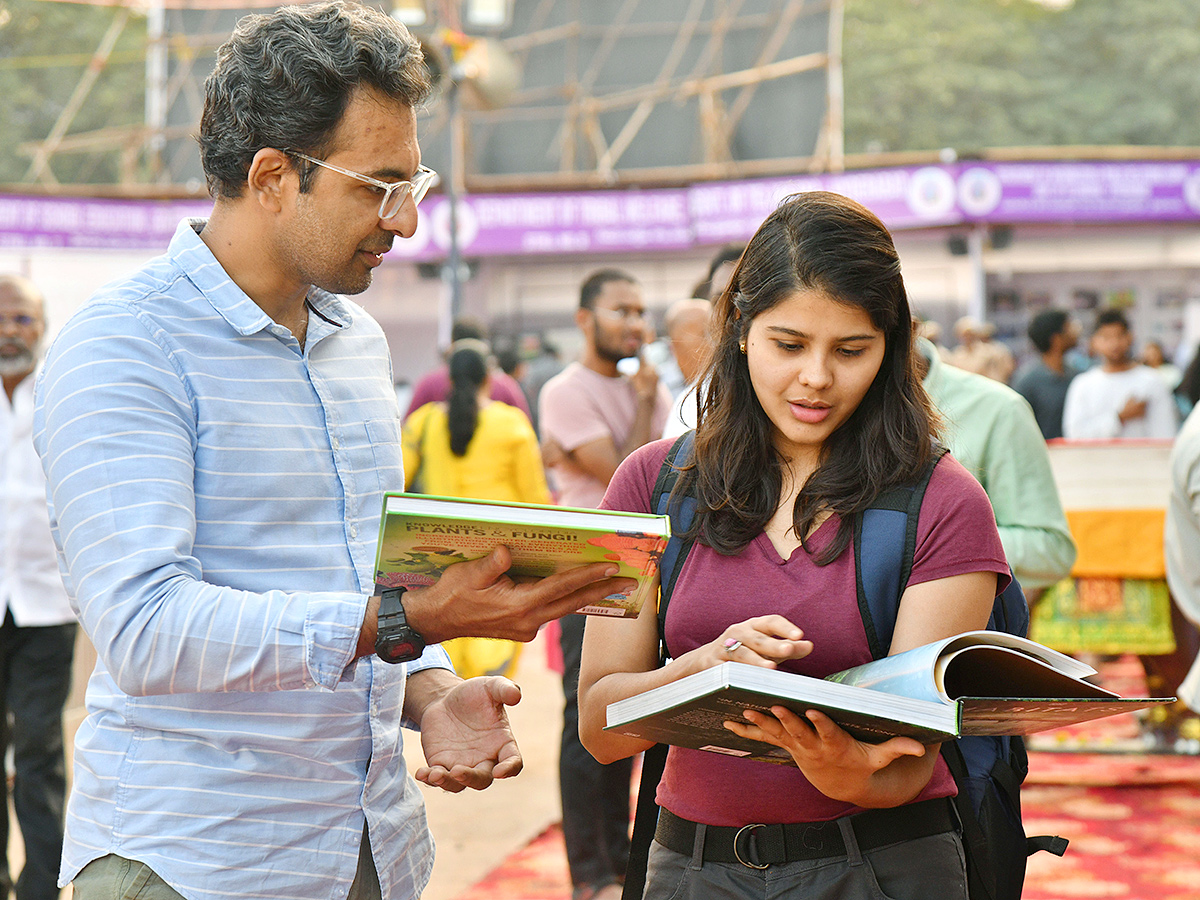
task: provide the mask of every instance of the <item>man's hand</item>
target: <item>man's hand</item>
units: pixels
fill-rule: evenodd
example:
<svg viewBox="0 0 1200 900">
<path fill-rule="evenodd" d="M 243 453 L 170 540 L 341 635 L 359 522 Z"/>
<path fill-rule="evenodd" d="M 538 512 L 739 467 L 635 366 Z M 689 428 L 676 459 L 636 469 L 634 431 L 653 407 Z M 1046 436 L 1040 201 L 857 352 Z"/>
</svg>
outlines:
<svg viewBox="0 0 1200 900">
<path fill-rule="evenodd" d="M 641 355 L 639 368 L 631 378 L 639 400 L 652 405 L 656 402 L 658 389 L 659 377 L 657 370 L 653 364 Z"/>
<path fill-rule="evenodd" d="M 581 566 L 539 579 L 514 579 L 506 574 L 512 563 L 510 551 L 502 545 L 486 557 L 449 566 L 435 585 L 406 592 L 403 602 L 408 623 L 431 643 L 462 636 L 489 637 L 521 641 L 531 641 L 543 624 L 614 594 L 633 590 L 637 583 L 634 579 L 612 577 L 620 569 L 610 561 Z"/>
<path fill-rule="evenodd" d="M 509 724 L 505 706 L 515 705 L 521 698 L 520 688 L 508 679 L 496 675 L 460 680 L 450 689 L 437 693 L 414 718 L 420 725 L 422 746 L 427 764 L 416 771 L 414 777 L 420 782 L 450 792 L 459 792 L 465 788 L 486 789 L 495 779 L 516 776 L 523 768 L 523 760 Z M 410 685 L 425 675 L 424 671 L 410 678 Z M 406 702 L 406 710 L 413 711 Z"/>
<path fill-rule="evenodd" d="M 568 459 L 568 455 L 559 443 L 552 438 L 547 436 L 542 438 L 539 447 L 543 464 L 546 469 L 551 469 L 562 464 Z"/>
<path fill-rule="evenodd" d="M 1118 413 L 1118 418 L 1123 425 L 1134 420 L 1144 418 L 1147 412 L 1148 404 L 1146 400 L 1131 396 L 1126 402 L 1123 407 Z"/>
</svg>

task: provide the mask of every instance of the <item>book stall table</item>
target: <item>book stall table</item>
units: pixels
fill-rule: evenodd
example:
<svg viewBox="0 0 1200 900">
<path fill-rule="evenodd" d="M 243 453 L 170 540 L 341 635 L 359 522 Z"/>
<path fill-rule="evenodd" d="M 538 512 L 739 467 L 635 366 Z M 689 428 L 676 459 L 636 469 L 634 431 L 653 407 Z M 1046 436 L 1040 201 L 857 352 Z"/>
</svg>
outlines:
<svg viewBox="0 0 1200 900">
<path fill-rule="evenodd" d="M 1070 576 L 1047 590 L 1034 606 L 1030 637 L 1065 653 L 1162 655 L 1174 652 L 1175 639 L 1171 624 L 1171 604 L 1165 580 L 1163 536 L 1170 481 L 1168 461 L 1172 443 L 1168 440 L 1104 441 L 1051 440 L 1048 446 L 1054 477 L 1078 554 Z"/>
</svg>

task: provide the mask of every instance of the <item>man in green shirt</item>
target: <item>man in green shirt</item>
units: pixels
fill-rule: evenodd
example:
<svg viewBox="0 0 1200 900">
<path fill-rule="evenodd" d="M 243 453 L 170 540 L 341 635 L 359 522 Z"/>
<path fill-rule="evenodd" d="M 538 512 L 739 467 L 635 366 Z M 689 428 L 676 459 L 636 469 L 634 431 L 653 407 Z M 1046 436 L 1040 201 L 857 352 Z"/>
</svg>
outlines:
<svg viewBox="0 0 1200 900">
<path fill-rule="evenodd" d="M 954 457 L 976 476 L 991 500 L 1006 556 L 1028 597 L 1033 601 L 1045 589 L 1068 575 L 1077 554 L 1055 484 L 1044 439 L 1028 401 L 1000 382 L 943 363 L 931 342 L 920 338 L 919 351 L 928 366 L 923 384 L 944 420 L 942 439 Z"/>
</svg>

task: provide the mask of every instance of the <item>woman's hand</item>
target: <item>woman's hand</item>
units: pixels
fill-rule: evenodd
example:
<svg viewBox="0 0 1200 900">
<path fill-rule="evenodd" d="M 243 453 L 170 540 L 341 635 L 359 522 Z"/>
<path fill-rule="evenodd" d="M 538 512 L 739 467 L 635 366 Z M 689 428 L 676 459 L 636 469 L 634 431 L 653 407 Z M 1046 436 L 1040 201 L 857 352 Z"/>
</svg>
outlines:
<svg viewBox="0 0 1200 900">
<path fill-rule="evenodd" d="M 812 641 L 803 640 L 803 631 L 784 617 L 777 615 L 769 615 L 749 619 L 730 626 L 716 639 L 684 655 L 688 669 L 700 670 L 731 661 L 771 668 L 786 660 L 803 658 L 813 651 Z"/>
<path fill-rule="evenodd" d="M 937 755 L 913 738 L 895 737 L 879 745 L 859 741 L 818 710 L 809 710 L 803 718 L 784 707 L 772 707 L 770 715 L 747 709 L 742 715 L 752 724 L 727 721 L 724 727 L 739 736 L 768 743 L 788 751 L 806 778 L 825 796 L 864 807 L 891 807 L 907 802 L 917 795 L 927 782 Z"/>
</svg>

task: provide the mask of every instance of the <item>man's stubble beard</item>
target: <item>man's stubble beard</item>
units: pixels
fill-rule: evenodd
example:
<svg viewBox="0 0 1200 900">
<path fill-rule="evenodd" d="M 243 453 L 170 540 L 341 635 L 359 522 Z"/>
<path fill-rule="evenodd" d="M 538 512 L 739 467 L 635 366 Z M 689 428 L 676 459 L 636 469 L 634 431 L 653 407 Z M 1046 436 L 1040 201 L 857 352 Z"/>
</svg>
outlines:
<svg viewBox="0 0 1200 900">
<path fill-rule="evenodd" d="M 639 342 L 638 349 L 632 353 L 628 353 L 621 349 L 616 348 L 601 340 L 598 337 L 593 341 L 595 353 L 602 359 L 615 364 L 626 358 L 633 358 L 637 356 L 643 344 Z"/>
</svg>

